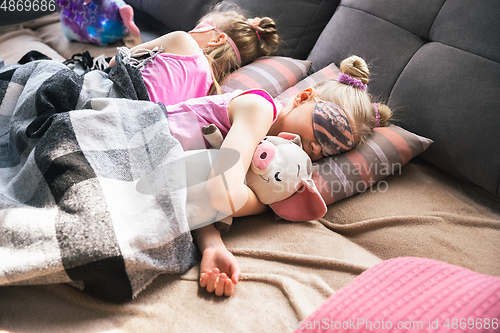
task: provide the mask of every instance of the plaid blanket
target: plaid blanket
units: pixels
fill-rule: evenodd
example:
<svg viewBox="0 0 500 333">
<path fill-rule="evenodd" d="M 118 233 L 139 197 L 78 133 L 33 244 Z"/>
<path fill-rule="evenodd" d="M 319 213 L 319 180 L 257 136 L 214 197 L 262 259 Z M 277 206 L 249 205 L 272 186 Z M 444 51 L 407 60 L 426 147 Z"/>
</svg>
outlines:
<svg viewBox="0 0 500 333">
<path fill-rule="evenodd" d="M 108 71 L 92 71 L 80 76 L 58 62 L 46 60 L 30 62 L 23 65 L 10 65 L 0 69 L 0 285 L 70 283 L 103 300 L 120 303 L 132 299 L 160 273 L 177 274 L 184 272 L 196 263 L 198 254 L 190 234 L 185 211 L 185 192 L 167 188 L 153 195 L 141 193 L 136 187 L 138 180 L 166 161 L 175 160 L 183 153 L 180 144 L 170 134 L 163 104 L 150 103 L 140 72 L 123 64 L 119 56 L 116 66 Z M 175 189 L 183 188 L 182 184 L 172 184 Z"/>
</svg>

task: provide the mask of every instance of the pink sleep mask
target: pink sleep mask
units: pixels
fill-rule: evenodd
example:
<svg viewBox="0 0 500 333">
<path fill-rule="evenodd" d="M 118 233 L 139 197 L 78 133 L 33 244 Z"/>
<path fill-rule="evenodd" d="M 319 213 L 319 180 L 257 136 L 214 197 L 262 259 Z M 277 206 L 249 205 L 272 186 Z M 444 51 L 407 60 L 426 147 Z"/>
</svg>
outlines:
<svg viewBox="0 0 500 333">
<path fill-rule="evenodd" d="M 197 24 L 195 28 L 188 32 L 191 33 L 199 33 L 206 32 L 217 29 L 215 22 L 212 18 L 206 18 Z"/>
</svg>

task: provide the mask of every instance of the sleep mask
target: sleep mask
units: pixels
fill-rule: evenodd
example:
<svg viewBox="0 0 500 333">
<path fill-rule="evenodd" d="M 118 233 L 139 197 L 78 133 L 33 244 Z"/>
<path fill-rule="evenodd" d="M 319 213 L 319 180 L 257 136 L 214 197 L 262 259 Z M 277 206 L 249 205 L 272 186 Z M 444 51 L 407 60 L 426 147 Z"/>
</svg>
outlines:
<svg viewBox="0 0 500 333">
<path fill-rule="evenodd" d="M 322 148 L 322 154 L 326 157 L 339 154 L 350 150 L 355 147 L 354 137 L 350 123 L 345 113 L 342 108 L 334 103 L 316 99 L 317 101 L 313 110 L 313 127 L 315 136 Z"/>
</svg>

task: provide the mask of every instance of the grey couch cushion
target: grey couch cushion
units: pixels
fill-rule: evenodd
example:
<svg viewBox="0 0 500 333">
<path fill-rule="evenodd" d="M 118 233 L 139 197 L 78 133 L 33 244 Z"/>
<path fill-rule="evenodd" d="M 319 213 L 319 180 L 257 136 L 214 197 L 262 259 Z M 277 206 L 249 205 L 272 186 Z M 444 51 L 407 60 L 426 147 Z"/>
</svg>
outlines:
<svg viewBox="0 0 500 333">
<path fill-rule="evenodd" d="M 283 41 L 278 50 L 279 55 L 287 56 L 299 59 L 306 59 L 313 47 L 316 41 L 338 6 L 340 0 L 275 0 L 271 1 L 267 0 L 229 0 L 237 4 L 248 12 L 253 16 L 263 17 L 268 16 L 274 19 L 277 25 L 277 30 Z"/>
<path fill-rule="evenodd" d="M 500 86 L 497 82 L 500 77 L 500 65 L 482 57 L 439 43 L 428 43 L 415 54 L 401 74 L 392 91 L 389 103 L 395 107 L 398 123 L 434 140 L 434 144 L 423 157 L 458 177 L 465 177 L 493 193 L 498 194 L 498 187 L 500 180 L 500 106 L 498 98 L 500 94 Z"/>
<path fill-rule="evenodd" d="M 400 73 L 414 54 L 425 42 L 422 38 L 392 23 L 373 15 L 369 15 L 354 9 L 341 5 L 316 43 L 308 59 L 312 61 L 314 70 L 318 70 L 335 61 L 338 67 L 342 60 L 353 54 L 363 57 L 369 64 L 373 74 L 370 83 L 371 94 L 387 98 Z M 382 70 L 388 68 L 392 70 Z"/>
<path fill-rule="evenodd" d="M 386 101 L 395 112 L 395 119 L 397 124 L 411 131 L 434 140 L 434 144 L 421 156 L 425 159 L 454 175 L 473 182 L 494 194 L 500 195 L 500 73 L 500 2 L 489 0 L 466 1 L 454 0 L 404 0 L 344 0 L 324 31 L 308 57 L 313 63 L 313 69 L 319 69 L 332 62 L 338 65 L 340 61 L 352 54 L 362 56 L 370 66 L 372 75 L 368 90 L 375 96 Z"/>
<path fill-rule="evenodd" d="M 200 18 L 208 12 L 210 8 L 220 1 L 216 0 L 142 0 L 124 0 L 129 4 L 136 9 L 151 16 L 152 17 L 165 25 L 168 29 L 164 30 L 181 30 L 188 31 L 192 29 Z"/>
<path fill-rule="evenodd" d="M 259 17 L 268 16 L 274 19 L 277 24 L 277 30 L 283 41 L 278 50 L 277 55 L 287 56 L 299 59 L 306 59 L 317 39 L 335 11 L 341 0 L 276 0 L 272 1 L 266 0 L 227 0 L 236 4 L 245 11 L 248 17 Z M 135 8 L 151 16 L 162 23 L 171 30 L 183 30 L 187 31 L 193 28 L 200 17 L 207 13 L 219 0 L 125 0 Z"/>
</svg>

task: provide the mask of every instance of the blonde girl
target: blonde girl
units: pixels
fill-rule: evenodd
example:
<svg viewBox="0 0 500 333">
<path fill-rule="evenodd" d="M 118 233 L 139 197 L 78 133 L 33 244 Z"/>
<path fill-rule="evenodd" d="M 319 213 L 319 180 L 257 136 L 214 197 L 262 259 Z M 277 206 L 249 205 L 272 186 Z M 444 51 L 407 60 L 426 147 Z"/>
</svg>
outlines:
<svg viewBox="0 0 500 333">
<path fill-rule="evenodd" d="M 387 105 L 380 103 L 374 103 L 371 96 L 367 91 L 367 87 L 370 75 L 368 67 L 364 59 L 357 56 L 352 56 L 341 62 L 339 77 L 335 80 L 330 80 L 324 81 L 315 86 L 314 89 L 318 97 L 323 100 L 332 102 L 339 106 L 345 113 L 350 123 L 353 133 L 355 145 L 365 142 L 365 141 L 375 127 L 384 126 L 388 126 L 392 118 L 392 112 Z"/>
<path fill-rule="evenodd" d="M 201 126 L 212 123 L 217 125 L 225 138 L 221 148 L 238 151 L 240 155 L 239 167 L 227 172 L 222 150 L 214 164 L 213 171 L 208 187 L 210 202 L 213 207 L 227 216 L 242 216 L 263 213 L 267 208 L 246 185 L 244 180 L 256 147 L 266 135 L 276 135 L 283 131 L 301 135 L 303 148 L 313 161 L 350 150 L 365 141 L 375 127 L 388 125 L 392 115 L 391 111 L 386 105 L 373 103 L 372 99 L 367 90 L 369 72 L 364 60 L 353 55 L 342 62 L 338 79 L 323 82 L 314 87 L 303 90 L 294 97 L 289 106 L 280 111 L 270 96 L 262 90 L 253 90 L 196 99 L 167 109 L 172 134 L 181 136 L 185 131 L 175 125 L 175 117 L 169 117 L 186 112 L 196 113 Z M 217 295 L 232 296 L 236 284 L 241 275 L 238 262 L 223 244 L 219 231 L 212 224 L 193 231 L 193 237 L 202 254 L 200 269 L 200 286 Z M 225 178 L 219 177 L 223 172 Z M 180 137 L 181 144 L 185 141 Z"/>
<path fill-rule="evenodd" d="M 125 55 L 125 61 L 141 69 L 143 78 L 151 100 L 155 102 L 161 102 L 166 105 L 171 105 L 193 98 L 222 93 L 220 84 L 231 72 L 255 60 L 259 57 L 268 55 L 276 49 L 279 40 L 275 23 L 270 17 L 248 19 L 243 16 L 236 5 L 222 2 L 215 6 L 211 12 L 202 17 L 195 28 L 189 32 L 177 31 L 169 33 L 158 38 L 129 49 L 125 48 L 119 48 L 119 52 Z M 115 60 L 111 59 L 110 66 L 114 66 Z"/>
</svg>

